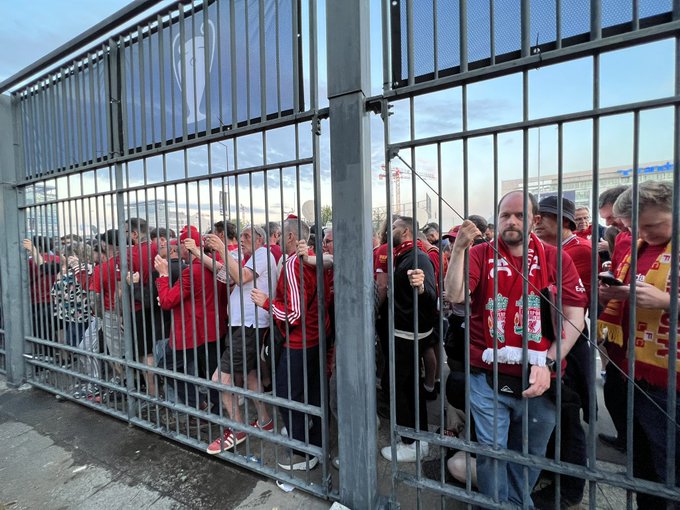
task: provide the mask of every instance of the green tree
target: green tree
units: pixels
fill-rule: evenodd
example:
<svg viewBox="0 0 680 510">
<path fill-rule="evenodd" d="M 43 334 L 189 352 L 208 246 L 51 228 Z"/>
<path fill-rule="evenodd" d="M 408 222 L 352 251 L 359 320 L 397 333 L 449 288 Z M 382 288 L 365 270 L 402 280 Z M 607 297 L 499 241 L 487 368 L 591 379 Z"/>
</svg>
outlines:
<svg viewBox="0 0 680 510">
<path fill-rule="evenodd" d="M 329 205 L 324 205 L 321 209 L 321 225 L 324 226 L 332 221 L 332 207 Z"/>
</svg>

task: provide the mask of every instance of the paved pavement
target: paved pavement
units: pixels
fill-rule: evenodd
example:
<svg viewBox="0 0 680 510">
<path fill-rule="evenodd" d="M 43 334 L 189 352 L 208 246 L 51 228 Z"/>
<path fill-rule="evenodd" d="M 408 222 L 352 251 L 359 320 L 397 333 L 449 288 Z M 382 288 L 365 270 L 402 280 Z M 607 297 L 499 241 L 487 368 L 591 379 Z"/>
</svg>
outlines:
<svg viewBox="0 0 680 510">
<path fill-rule="evenodd" d="M 183 508 L 220 509 L 327 509 L 332 505 L 299 490 L 289 493 L 282 492 L 273 481 L 181 445 L 160 435 L 135 427 L 104 414 L 86 409 L 76 403 L 56 400 L 54 396 L 26 385 L 21 389 L 8 388 L 0 376 L 0 510 L 46 508 L 107 509 L 179 509 Z M 403 508 L 416 508 L 418 498 L 422 508 L 464 509 L 463 503 L 441 499 L 428 491 L 417 491 L 403 484 L 398 484 L 395 495 Z M 624 508 L 626 499 L 625 491 L 598 483 L 596 508 Z M 614 472 L 621 471 L 625 456 L 609 448 L 598 447 L 598 467 Z M 392 467 L 376 451 L 380 493 L 391 494 Z M 613 428 L 602 402 L 601 387 L 598 383 L 599 417 L 597 432 L 613 433 Z M 378 446 L 389 444 L 389 426 L 384 422 L 378 432 Z M 439 422 L 437 402 L 429 403 L 431 423 Z M 405 472 L 416 469 L 414 464 L 400 467 Z M 337 481 L 337 471 L 331 469 L 334 487 Z M 432 458 L 437 458 L 438 452 L 430 451 Z M 587 506 L 587 495 L 582 506 Z"/>
<path fill-rule="evenodd" d="M 163 438 L 100 413 L 87 411 L 75 403 L 58 401 L 51 395 L 25 385 L 23 389 L 10 389 L 0 377 L 0 500 L 0 510 L 39 509 L 178 509 L 186 508 L 251 510 L 266 509 L 328 509 L 332 504 L 297 490 L 291 493 L 282 492 L 274 482 Z"/>
</svg>

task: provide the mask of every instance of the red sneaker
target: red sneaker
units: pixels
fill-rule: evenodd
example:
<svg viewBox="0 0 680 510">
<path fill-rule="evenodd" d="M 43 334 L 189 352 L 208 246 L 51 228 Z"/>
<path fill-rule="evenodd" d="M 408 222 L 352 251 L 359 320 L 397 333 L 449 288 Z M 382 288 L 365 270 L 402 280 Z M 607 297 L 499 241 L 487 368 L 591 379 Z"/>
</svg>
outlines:
<svg viewBox="0 0 680 510">
<path fill-rule="evenodd" d="M 206 450 L 208 454 L 214 455 L 230 449 L 246 440 L 247 436 L 246 432 L 238 432 L 234 433 L 231 429 L 225 429 L 223 437 L 217 439 L 210 444 Z"/>
<path fill-rule="evenodd" d="M 274 424 L 273 419 L 270 419 L 268 423 L 264 425 L 260 425 L 258 419 L 256 419 L 250 423 L 251 426 L 267 432 L 272 432 L 274 429 Z"/>
</svg>

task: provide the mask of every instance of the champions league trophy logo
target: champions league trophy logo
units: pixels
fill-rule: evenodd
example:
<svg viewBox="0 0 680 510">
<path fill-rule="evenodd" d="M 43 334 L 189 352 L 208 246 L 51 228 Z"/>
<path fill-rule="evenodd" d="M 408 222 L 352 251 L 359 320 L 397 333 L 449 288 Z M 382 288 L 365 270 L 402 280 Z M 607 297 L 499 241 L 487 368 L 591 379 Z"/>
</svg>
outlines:
<svg viewBox="0 0 680 510">
<path fill-rule="evenodd" d="M 200 33 L 189 37 L 184 42 L 180 42 L 180 33 L 174 38 L 172 46 L 172 60 L 176 81 L 180 89 L 185 91 L 187 113 L 186 118 L 188 124 L 205 120 L 207 114 L 200 109 L 204 99 L 206 83 L 206 65 L 209 77 L 212 68 L 215 50 L 215 29 L 212 21 L 208 21 L 207 34 L 205 24 L 201 24 Z M 185 71 L 185 79 L 182 83 L 182 61 L 184 61 Z M 208 45 L 207 60 L 205 52 L 206 45 Z"/>
</svg>

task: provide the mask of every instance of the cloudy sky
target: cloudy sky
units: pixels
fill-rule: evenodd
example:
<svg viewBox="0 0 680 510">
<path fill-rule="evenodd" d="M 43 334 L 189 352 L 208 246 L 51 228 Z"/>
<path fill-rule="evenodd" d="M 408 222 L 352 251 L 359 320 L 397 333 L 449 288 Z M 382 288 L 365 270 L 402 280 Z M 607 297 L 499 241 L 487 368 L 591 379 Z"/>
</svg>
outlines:
<svg viewBox="0 0 680 510">
<path fill-rule="evenodd" d="M 8 77 L 128 4 L 123 0 L 34 0 L 27 2 L 0 0 L 3 12 L 0 22 L 0 44 L 7 50 L 0 61 L 0 80 Z M 664 40 L 641 46 L 602 55 L 600 83 L 601 107 L 674 95 L 674 73 L 676 59 L 673 40 Z M 190 151 L 185 162 L 181 153 L 170 156 L 165 164 L 159 156 L 146 161 L 147 183 L 160 183 L 163 179 L 204 173 L 210 168 L 231 168 L 262 164 L 264 157 L 269 162 L 295 158 L 296 151 L 303 156 L 309 154 L 311 141 L 307 128 L 298 131 L 283 130 L 268 137 L 266 152 L 262 147 L 262 140 L 256 136 L 243 138 L 236 147 L 232 142 Z M 592 59 L 585 58 L 535 70 L 529 72 L 529 117 L 536 118 L 590 109 L 592 105 Z M 412 119 L 409 101 L 396 102 L 390 122 L 391 142 L 409 140 L 412 120 L 416 138 L 452 133 L 462 130 L 462 92 L 460 87 L 415 98 Z M 520 121 L 522 117 L 522 75 L 516 74 L 470 85 L 467 89 L 468 105 L 468 128 L 473 129 Z M 463 207 L 462 142 L 451 142 L 443 145 L 439 156 L 434 145 L 415 150 L 416 169 L 436 188 L 438 173 L 442 174 L 442 197 L 460 213 Z M 489 217 L 492 212 L 490 183 L 494 181 L 491 136 L 470 140 L 468 147 L 469 189 L 469 210 Z M 631 167 L 633 163 L 633 127 L 632 114 L 603 118 L 601 125 L 600 167 Z M 641 118 L 640 163 L 672 159 L 672 110 L 667 108 L 643 112 Z M 592 165 L 592 122 L 585 121 L 564 126 L 564 171 L 569 172 L 587 171 Z M 530 132 L 528 155 L 531 175 L 557 173 L 557 138 L 555 125 L 541 128 L 541 144 L 539 150 L 537 129 Z M 312 190 L 309 167 L 301 169 L 302 186 L 291 193 L 287 186 L 294 182 L 295 174 L 267 176 L 275 185 L 270 191 L 269 204 L 290 209 L 310 198 Z M 502 180 L 520 177 L 522 169 L 522 132 L 499 135 L 499 173 Z M 385 203 L 384 180 L 380 179 L 381 167 L 384 163 L 383 127 L 379 116 L 371 118 L 372 134 L 372 167 L 375 207 Z M 372 95 L 380 94 L 382 87 L 380 3 L 372 1 L 371 40 Z M 242 178 L 240 202 L 252 210 L 263 210 L 264 181 L 261 175 L 251 180 Z M 326 104 L 325 19 L 324 2 L 319 2 L 319 86 L 321 107 Z M 323 122 L 321 135 L 322 205 L 329 202 L 328 122 Z M 143 183 L 134 176 L 143 175 L 144 166 L 141 162 L 128 168 L 131 185 Z M 402 180 L 401 203 L 411 201 L 411 180 Z M 445 205 L 441 222 L 445 226 L 456 222 L 456 214 Z M 417 180 L 417 200 L 423 200 L 426 192 L 436 201 L 436 195 Z M 303 37 L 305 57 L 305 78 L 308 79 L 309 37 Z M 303 2 L 303 36 L 307 35 L 307 3 Z M 400 156 L 411 164 L 411 151 L 401 151 Z M 218 186 L 213 186 L 212 201 L 219 202 Z M 281 176 L 286 184 L 285 195 L 278 188 Z M 393 165 L 407 170 L 400 160 Z M 250 188 L 255 191 L 251 204 Z M 298 136 L 299 143 L 290 143 Z"/>
</svg>

